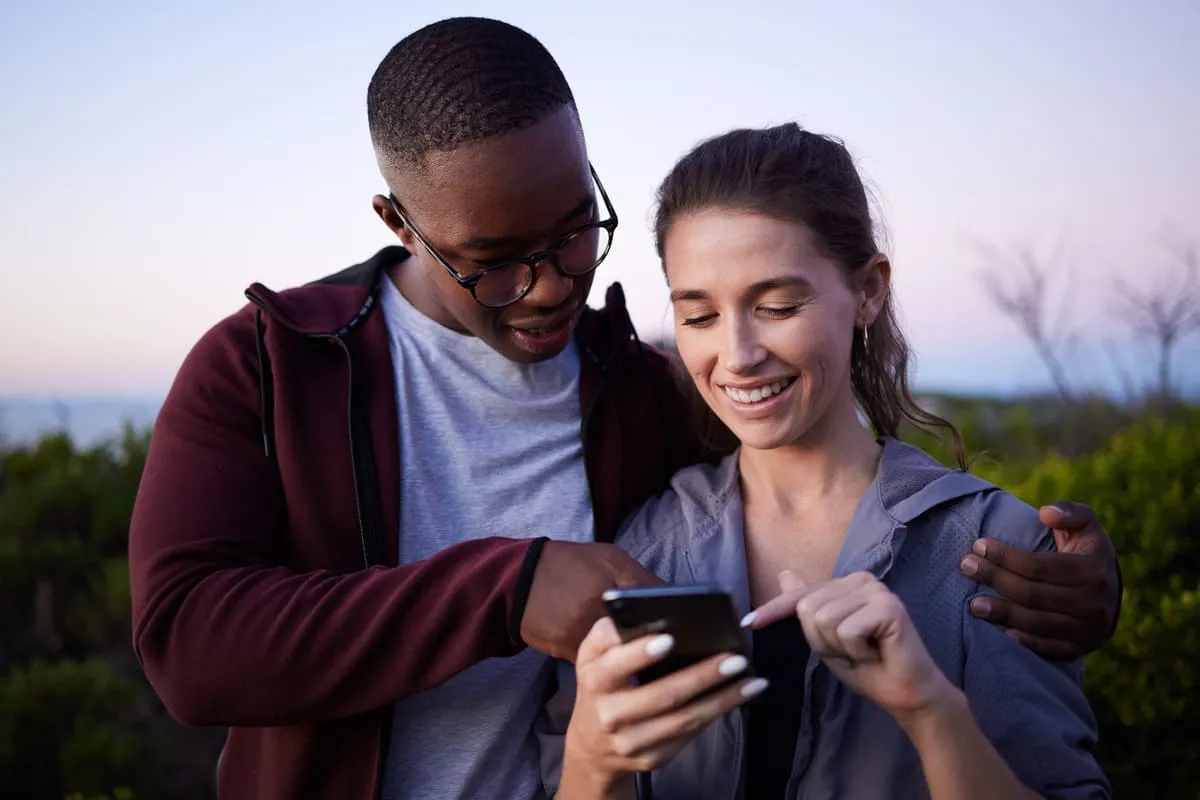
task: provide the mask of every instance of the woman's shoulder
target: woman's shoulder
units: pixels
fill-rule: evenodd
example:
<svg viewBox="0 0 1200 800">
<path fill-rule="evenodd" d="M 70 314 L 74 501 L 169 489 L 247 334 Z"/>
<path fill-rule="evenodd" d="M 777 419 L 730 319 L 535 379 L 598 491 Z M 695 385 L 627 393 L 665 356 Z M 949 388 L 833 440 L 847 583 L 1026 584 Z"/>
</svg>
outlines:
<svg viewBox="0 0 1200 800">
<path fill-rule="evenodd" d="M 736 451 L 715 464 L 702 463 L 684 468 L 674 475 L 667 489 L 632 512 L 622 524 L 617 534 L 616 543 L 636 558 L 652 547 L 683 546 L 688 538 L 711 527 L 711 523 L 719 518 L 730 500 L 738 491 Z"/>
<path fill-rule="evenodd" d="M 969 528 L 978 537 L 989 537 L 1027 549 L 1045 549 L 1053 543 L 1052 533 L 1041 523 L 1036 508 L 999 486 L 971 473 L 947 467 L 918 447 L 895 440 L 887 440 L 877 481 L 879 502 L 893 519 L 901 524 L 918 525 L 927 520 L 953 518 L 959 527 Z"/>
</svg>

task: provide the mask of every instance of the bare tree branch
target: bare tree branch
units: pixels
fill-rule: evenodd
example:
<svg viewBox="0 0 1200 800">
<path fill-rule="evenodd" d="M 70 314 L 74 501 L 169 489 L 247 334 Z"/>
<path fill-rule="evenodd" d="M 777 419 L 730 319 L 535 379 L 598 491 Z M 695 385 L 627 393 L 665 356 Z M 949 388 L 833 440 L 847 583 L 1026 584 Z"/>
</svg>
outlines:
<svg viewBox="0 0 1200 800">
<path fill-rule="evenodd" d="M 1069 309 L 1065 304 L 1056 315 L 1050 312 L 1048 284 L 1052 265 L 1056 267 L 1064 263 L 1060 247 L 1054 251 L 1059 254 L 1049 261 L 1040 259 L 1028 247 L 1022 246 L 1009 253 L 1002 253 L 993 247 L 985 247 L 985 256 L 992 264 L 982 275 L 982 281 L 994 305 L 1012 321 L 1029 341 L 1048 372 L 1057 392 L 1065 402 L 1073 399 L 1063 362 L 1064 350 L 1074 338 L 1068 322 Z"/>
<path fill-rule="evenodd" d="M 1107 338 L 1104 342 L 1104 348 L 1122 387 L 1123 397 L 1125 403 L 1131 404 L 1138 400 L 1140 393 L 1137 385 L 1122 358 L 1116 342 Z"/>
<path fill-rule="evenodd" d="M 1195 245 L 1167 247 L 1173 262 L 1165 275 L 1158 280 L 1148 281 L 1143 288 L 1136 288 L 1129 283 L 1118 278 L 1115 283 L 1120 305 L 1127 324 L 1137 336 L 1151 340 L 1158 350 L 1157 393 L 1164 400 L 1177 396 L 1171 369 L 1174 352 L 1181 340 L 1200 330 L 1200 258 Z"/>
</svg>

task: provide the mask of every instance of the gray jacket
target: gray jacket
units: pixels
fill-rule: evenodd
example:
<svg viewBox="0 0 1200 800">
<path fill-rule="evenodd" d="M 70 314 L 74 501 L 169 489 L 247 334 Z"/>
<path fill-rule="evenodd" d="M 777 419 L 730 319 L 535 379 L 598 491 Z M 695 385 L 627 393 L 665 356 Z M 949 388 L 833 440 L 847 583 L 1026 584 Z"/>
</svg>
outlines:
<svg viewBox="0 0 1200 800">
<path fill-rule="evenodd" d="M 979 478 L 944 467 L 920 449 L 886 438 L 876 479 L 859 502 L 834 569 L 835 577 L 869 570 L 901 598 L 937 665 L 967 696 L 982 731 L 1024 783 L 1048 798 L 1108 798 L 1112 790 L 1092 753 L 1097 737 L 1096 721 L 1081 689 L 1082 663 L 1045 661 L 990 623 L 976 619 L 968 612 L 967 599 L 989 589 L 962 575 L 958 564 L 978 537 L 987 536 L 1030 550 L 1053 550 L 1054 538 L 1030 506 Z M 928 793 L 916 749 L 888 713 L 838 682 L 815 655 L 805 663 L 805 700 L 788 798 L 926 798 Z M 731 592 L 739 615 L 750 611 L 740 488 L 736 452 L 716 467 L 696 466 L 677 473 L 669 490 L 631 515 L 619 533 L 618 544 L 662 578 L 671 583 L 712 582 Z M 741 800 L 745 713 L 740 709 L 713 723 L 653 777 L 654 800 Z M 546 787 L 553 793 L 561 770 L 562 739 L 574 700 L 574 669 L 565 662 L 558 665 L 559 688 L 548 704 L 540 729 Z"/>
</svg>

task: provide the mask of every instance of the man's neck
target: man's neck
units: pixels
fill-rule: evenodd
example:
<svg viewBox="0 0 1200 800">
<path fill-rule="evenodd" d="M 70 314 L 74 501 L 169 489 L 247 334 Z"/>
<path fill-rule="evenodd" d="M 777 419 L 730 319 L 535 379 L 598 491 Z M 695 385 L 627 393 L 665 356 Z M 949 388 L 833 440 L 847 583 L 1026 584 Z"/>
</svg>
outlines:
<svg viewBox="0 0 1200 800">
<path fill-rule="evenodd" d="M 466 334 L 466 330 L 441 303 L 437 298 L 428 276 L 424 271 L 425 267 L 420 261 L 418 255 L 414 253 L 409 258 L 387 270 L 387 276 L 405 298 L 417 311 L 440 325 L 456 332 Z"/>
</svg>

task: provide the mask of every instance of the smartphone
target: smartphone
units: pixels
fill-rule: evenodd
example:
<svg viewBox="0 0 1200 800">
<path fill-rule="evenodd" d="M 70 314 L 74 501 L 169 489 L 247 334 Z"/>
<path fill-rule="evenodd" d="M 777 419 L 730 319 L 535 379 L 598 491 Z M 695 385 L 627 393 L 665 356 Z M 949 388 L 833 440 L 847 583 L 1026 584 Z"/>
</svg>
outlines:
<svg viewBox="0 0 1200 800">
<path fill-rule="evenodd" d="M 668 633 L 674 637 L 675 645 L 670 655 L 637 674 L 638 683 L 644 684 L 723 652 L 730 652 L 749 656 L 746 637 L 737 617 L 732 597 L 719 587 L 711 584 L 685 584 L 611 589 L 603 592 L 602 599 L 623 641 L 628 642 L 644 636 Z M 750 674 L 748 670 L 730 680 L 742 680 Z"/>
</svg>

